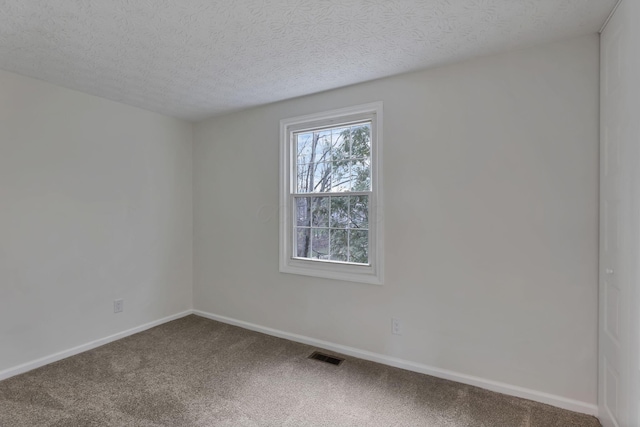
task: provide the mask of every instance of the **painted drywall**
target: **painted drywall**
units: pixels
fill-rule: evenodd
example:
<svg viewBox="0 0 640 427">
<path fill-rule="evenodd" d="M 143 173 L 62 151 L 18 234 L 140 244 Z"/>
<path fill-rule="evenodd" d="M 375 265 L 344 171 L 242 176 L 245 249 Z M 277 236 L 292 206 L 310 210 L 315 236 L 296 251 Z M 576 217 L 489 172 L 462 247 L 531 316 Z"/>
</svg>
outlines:
<svg viewBox="0 0 640 427">
<path fill-rule="evenodd" d="M 197 310 L 448 370 L 539 391 L 594 405 L 597 399 L 598 109 L 598 35 L 593 35 L 377 81 L 235 113 L 196 124 L 194 134 L 194 303 Z M 279 119 L 371 102 L 384 101 L 385 279 L 383 287 L 278 273 L 278 191 Z M 391 317 L 402 319 L 403 336 L 391 335 Z M 312 65 L 322 74 L 322 62 Z"/>
<path fill-rule="evenodd" d="M 0 73 L 0 371 L 192 308 L 192 124 L 10 73 Z M 117 297 L 125 300 L 124 313 L 113 314 L 113 302 Z"/>
<path fill-rule="evenodd" d="M 627 427 L 640 426 L 640 266 L 638 262 L 640 255 L 640 126 L 638 119 L 640 115 L 640 28 L 637 24 L 640 19 L 640 1 L 622 0 L 601 33 L 600 133 L 601 137 L 600 166 L 600 249 L 599 406 L 600 421 L 604 427 Z"/>
</svg>

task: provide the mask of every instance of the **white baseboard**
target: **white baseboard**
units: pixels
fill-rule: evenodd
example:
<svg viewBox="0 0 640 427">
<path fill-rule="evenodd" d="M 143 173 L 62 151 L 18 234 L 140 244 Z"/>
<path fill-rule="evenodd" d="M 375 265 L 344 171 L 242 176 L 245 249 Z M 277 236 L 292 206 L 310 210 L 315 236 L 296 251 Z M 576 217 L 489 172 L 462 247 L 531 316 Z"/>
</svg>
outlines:
<svg viewBox="0 0 640 427">
<path fill-rule="evenodd" d="M 192 309 L 166 317 L 135 327 L 85 344 L 44 357 L 10 368 L 0 371 L 0 381 L 29 371 L 60 360 L 95 348 L 126 337 L 143 331 L 167 322 L 184 317 L 193 313 Z"/>
<path fill-rule="evenodd" d="M 522 387 L 455 372 L 405 360 L 385 355 L 295 334 L 262 326 L 239 320 L 198 310 L 193 310 L 193 314 L 203 317 L 281 338 L 333 351 L 339 353 L 387 365 L 462 383 L 505 394 L 543 403 L 571 411 L 597 416 L 599 411 L 596 405 Z"/>
<path fill-rule="evenodd" d="M 0 381 L 11 377 L 92 349 L 182 317 L 192 314 L 255 331 L 347 355 L 403 369 L 475 386 L 497 392 L 547 404 L 576 412 L 597 416 L 599 411 L 596 405 L 530 389 L 438 368 L 385 355 L 278 330 L 239 320 L 198 310 L 188 310 L 151 322 L 60 352 L 47 356 L 4 370 L 0 372 Z"/>
</svg>

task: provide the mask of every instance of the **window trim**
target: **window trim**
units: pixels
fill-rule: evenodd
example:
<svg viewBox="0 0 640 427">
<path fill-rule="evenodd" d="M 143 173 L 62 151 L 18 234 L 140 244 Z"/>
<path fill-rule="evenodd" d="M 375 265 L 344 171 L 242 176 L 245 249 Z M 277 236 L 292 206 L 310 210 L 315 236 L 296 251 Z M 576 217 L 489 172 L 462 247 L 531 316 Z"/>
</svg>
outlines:
<svg viewBox="0 0 640 427">
<path fill-rule="evenodd" d="M 384 225 L 382 179 L 381 180 L 383 126 L 382 122 L 383 108 L 382 101 L 280 120 L 280 215 L 279 246 L 279 268 L 280 272 L 340 280 L 382 285 L 383 281 L 384 253 Z M 370 204 L 369 247 L 369 265 L 361 265 L 331 261 L 293 258 L 293 207 L 291 202 L 294 193 L 292 180 L 295 161 L 292 146 L 292 134 L 296 132 L 364 120 L 371 120 L 371 183 L 372 187 Z"/>
</svg>

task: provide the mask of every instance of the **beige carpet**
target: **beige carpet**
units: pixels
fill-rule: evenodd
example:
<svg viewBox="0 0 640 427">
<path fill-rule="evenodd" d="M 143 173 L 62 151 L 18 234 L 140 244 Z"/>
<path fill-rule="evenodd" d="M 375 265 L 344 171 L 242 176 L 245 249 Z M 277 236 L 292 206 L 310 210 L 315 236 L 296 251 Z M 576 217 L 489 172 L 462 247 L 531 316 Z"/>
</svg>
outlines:
<svg viewBox="0 0 640 427">
<path fill-rule="evenodd" d="M 308 359 L 314 348 L 194 316 L 189 316 L 13 378 L 0 382 L 0 427 L 30 426 L 305 426 L 364 426 L 531 427 L 535 426 L 588 427 L 601 425 L 594 418 L 440 379 L 349 357 L 339 367 Z"/>
</svg>

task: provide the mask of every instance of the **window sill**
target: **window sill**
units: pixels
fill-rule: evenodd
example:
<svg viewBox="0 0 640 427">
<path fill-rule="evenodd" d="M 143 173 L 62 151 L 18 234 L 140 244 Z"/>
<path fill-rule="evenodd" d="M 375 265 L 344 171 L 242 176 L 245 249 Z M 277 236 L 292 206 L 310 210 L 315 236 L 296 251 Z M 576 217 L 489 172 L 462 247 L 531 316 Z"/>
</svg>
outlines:
<svg viewBox="0 0 640 427">
<path fill-rule="evenodd" d="M 322 261 L 295 259 L 290 259 L 280 265 L 280 272 L 284 273 L 295 274 L 337 280 L 364 283 L 382 285 L 383 281 L 381 275 L 371 265 L 360 265 Z"/>
</svg>

